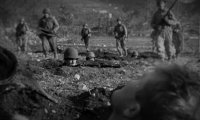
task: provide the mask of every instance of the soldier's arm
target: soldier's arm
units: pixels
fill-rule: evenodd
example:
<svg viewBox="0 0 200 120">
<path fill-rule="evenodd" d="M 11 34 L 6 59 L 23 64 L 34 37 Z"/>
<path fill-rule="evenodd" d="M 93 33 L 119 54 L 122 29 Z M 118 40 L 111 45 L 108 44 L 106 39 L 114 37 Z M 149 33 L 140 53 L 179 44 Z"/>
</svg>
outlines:
<svg viewBox="0 0 200 120">
<path fill-rule="evenodd" d="M 115 25 L 114 30 L 113 32 L 115 36 L 117 36 L 117 26 L 116 27 Z"/>
<path fill-rule="evenodd" d="M 42 22 L 41 18 L 38 23 L 38 25 L 37 29 L 41 31 L 43 27 L 42 24 L 41 20 Z"/>
<path fill-rule="evenodd" d="M 89 33 L 88 35 L 91 36 L 92 34 L 92 32 L 90 28 L 88 29 Z"/>
<path fill-rule="evenodd" d="M 123 25 L 125 33 L 125 37 L 127 37 L 128 33 L 127 28 L 125 25 Z"/>
<path fill-rule="evenodd" d="M 27 23 L 25 24 L 26 30 L 27 31 L 29 31 L 29 27 Z"/>
<path fill-rule="evenodd" d="M 80 35 L 81 33 L 82 38 L 83 36 L 83 29 L 82 29 Z"/>
<path fill-rule="evenodd" d="M 168 14 L 165 18 L 165 20 L 168 24 L 173 26 L 178 24 L 178 23 L 177 19 L 176 19 L 174 14 L 170 11 L 169 16 Z"/>
<path fill-rule="evenodd" d="M 155 13 L 152 18 L 151 22 L 151 26 L 154 30 L 156 27 L 156 21 L 155 23 L 156 19 L 156 13 Z"/>
<path fill-rule="evenodd" d="M 58 22 L 55 17 L 53 17 L 54 23 L 54 27 L 53 31 L 56 32 L 57 32 L 60 27 Z"/>
</svg>

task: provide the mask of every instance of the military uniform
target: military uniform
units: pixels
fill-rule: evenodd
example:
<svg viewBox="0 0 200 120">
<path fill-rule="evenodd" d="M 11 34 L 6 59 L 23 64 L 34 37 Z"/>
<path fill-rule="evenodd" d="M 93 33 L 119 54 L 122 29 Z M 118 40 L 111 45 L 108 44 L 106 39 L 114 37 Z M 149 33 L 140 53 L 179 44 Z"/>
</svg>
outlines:
<svg viewBox="0 0 200 120">
<path fill-rule="evenodd" d="M 86 48 L 88 51 L 89 44 L 89 40 L 91 36 L 91 30 L 88 28 L 83 28 L 81 32 L 82 39 L 84 42 Z"/>
<path fill-rule="evenodd" d="M 25 52 L 26 50 L 27 52 L 27 41 L 28 43 L 27 39 L 27 35 L 26 35 L 28 30 L 29 30 L 27 23 L 19 23 L 16 28 L 16 41 L 18 46 L 18 50 L 21 51 Z"/>
<path fill-rule="evenodd" d="M 114 33 L 116 40 L 116 45 L 117 49 L 120 54 L 121 56 L 122 54 L 120 50 L 119 47 L 121 45 L 122 48 L 126 55 L 127 55 L 126 46 L 125 40 L 127 36 L 127 29 L 125 25 L 121 24 L 117 24 L 114 29 Z"/>
<path fill-rule="evenodd" d="M 47 18 L 46 17 L 42 17 L 39 21 L 39 29 L 41 30 L 41 34 L 39 35 L 42 41 L 42 44 L 44 55 L 47 56 L 48 48 L 49 48 L 48 44 L 49 44 L 51 49 L 54 53 L 54 57 L 57 57 L 57 48 L 56 37 L 56 33 L 59 28 L 59 25 L 56 19 L 54 18 L 56 17 L 51 16 Z"/>
<path fill-rule="evenodd" d="M 158 54 L 162 57 L 160 58 L 165 59 L 166 57 L 165 53 L 166 54 L 168 59 L 171 59 L 174 55 L 175 57 L 175 51 L 174 46 L 172 40 L 172 35 L 173 33 L 172 26 L 177 24 L 177 21 L 173 13 L 171 12 L 170 11 L 168 15 L 166 15 L 168 11 L 168 10 L 164 9 L 166 10 L 157 9 L 159 10 L 154 14 L 151 24 L 151 25 L 154 30 L 154 37 L 153 37 L 156 42 L 156 47 Z"/>
<path fill-rule="evenodd" d="M 183 35 L 182 37 L 181 26 L 180 24 L 176 24 L 178 25 L 174 26 L 173 33 L 173 43 L 175 47 L 176 52 L 174 53 L 176 53 L 176 57 L 178 57 L 182 49 Z"/>
</svg>

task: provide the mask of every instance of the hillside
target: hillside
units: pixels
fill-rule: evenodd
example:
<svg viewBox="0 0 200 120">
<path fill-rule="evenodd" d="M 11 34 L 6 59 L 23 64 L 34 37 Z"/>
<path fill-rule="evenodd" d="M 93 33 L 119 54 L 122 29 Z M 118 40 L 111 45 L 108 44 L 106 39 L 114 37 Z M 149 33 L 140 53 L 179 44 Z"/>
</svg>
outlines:
<svg viewBox="0 0 200 120">
<path fill-rule="evenodd" d="M 42 9 L 47 7 L 51 8 L 51 9 L 55 16 L 60 16 L 64 13 L 68 13 L 73 14 L 74 18 L 81 21 L 91 21 L 96 18 L 98 14 L 96 13 L 100 11 L 105 12 L 109 12 L 115 14 L 120 14 L 120 10 L 117 11 L 108 6 L 107 4 L 102 2 L 98 0 L 55 0 L 41 0 L 43 1 L 37 0 L 33 0 L 29 1 L 23 0 L 9 0 L 3 1 L 5 0 L 0 0 L 0 14 L 1 18 L 0 18 L 3 25 L 13 25 L 13 23 L 17 21 L 19 18 L 24 17 L 26 18 L 28 22 L 35 22 L 40 18 Z M 60 11 L 63 9 L 65 11 Z"/>
<path fill-rule="evenodd" d="M 87 23 L 92 27 L 96 28 L 99 27 L 103 27 L 103 31 L 110 30 L 110 28 L 106 28 L 108 21 L 108 16 L 110 13 L 112 18 L 111 20 L 112 22 L 110 27 L 113 26 L 113 21 L 118 17 L 122 17 L 125 23 L 132 32 L 132 33 L 136 32 L 150 29 L 149 24 L 152 16 L 156 9 L 155 2 L 154 0 L 112 0 L 53 0 L 33 0 L 29 1 L 25 0 L 0 0 L 0 16 L 1 16 L 0 20 L 1 26 L 11 27 L 15 26 L 19 18 L 25 17 L 30 26 L 34 29 L 37 25 L 38 20 L 41 16 L 42 9 L 47 7 L 51 8 L 52 12 L 57 18 L 65 31 L 69 31 L 73 33 L 78 33 L 82 24 Z M 196 25 L 198 19 L 199 9 L 198 5 L 200 4 L 198 0 L 193 0 L 194 2 L 188 4 L 184 3 L 179 1 L 174 7 L 173 11 L 178 19 L 180 20 L 182 24 L 192 24 Z M 167 3 L 169 8 L 173 0 Z"/>
</svg>

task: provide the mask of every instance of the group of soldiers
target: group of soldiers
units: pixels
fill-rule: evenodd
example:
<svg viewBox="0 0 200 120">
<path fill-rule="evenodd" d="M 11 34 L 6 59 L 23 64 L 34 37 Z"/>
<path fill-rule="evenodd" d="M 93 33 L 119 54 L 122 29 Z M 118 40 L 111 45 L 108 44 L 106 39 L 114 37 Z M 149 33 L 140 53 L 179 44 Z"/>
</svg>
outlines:
<svg viewBox="0 0 200 120">
<path fill-rule="evenodd" d="M 157 0 L 157 5 L 158 9 L 154 15 L 152 19 L 151 25 L 153 29 L 151 36 L 153 44 L 153 51 L 157 53 L 161 58 L 163 60 L 170 60 L 174 58 L 177 58 L 181 51 L 181 47 L 182 39 L 180 21 L 179 23 L 170 9 L 169 11 L 166 7 L 166 0 Z M 57 59 L 58 57 L 56 41 L 57 34 L 56 34 L 59 28 L 59 24 L 55 17 L 51 15 L 51 11 L 48 8 L 43 10 L 43 16 L 39 21 L 38 28 L 40 32 L 39 35 L 40 40 L 41 38 L 43 51 L 43 52 L 45 56 L 47 58 L 49 45 L 54 54 L 54 58 Z M 116 40 L 116 47 L 120 57 L 123 57 L 128 55 L 126 45 L 126 41 L 128 34 L 126 26 L 122 24 L 122 20 L 118 17 L 117 22 L 113 32 Z M 21 19 L 16 29 L 16 35 L 18 47 L 19 52 L 20 51 L 27 51 L 27 39 L 26 34 L 29 29 L 27 24 L 24 19 Z M 82 38 L 80 39 L 84 42 L 87 52 L 89 52 L 89 46 L 90 40 L 92 33 L 91 29 L 88 26 L 88 24 L 84 24 L 81 33 Z M 121 50 L 120 48 L 121 45 Z"/>
<path fill-rule="evenodd" d="M 48 51 L 49 45 L 54 54 L 54 58 L 57 59 L 58 57 L 56 40 L 57 34 L 57 32 L 59 28 L 59 24 L 55 17 L 51 15 L 51 13 L 50 9 L 47 8 L 43 10 L 43 17 L 39 20 L 38 27 L 39 31 L 39 35 L 38 35 L 42 42 L 43 54 L 44 52 L 45 57 L 48 57 Z M 125 26 L 124 24 L 123 26 L 121 19 L 117 19 L 117 25 L 115 26 L 114 33 L 116 39 L 116 43 L 117 49 L 121 57 L 123 56 L 127 56 L 127 51 L 125 45 L 125 40 L 127 36 L 127 30 Z M 27 50 L 27 34 L 29 30 L 29 28 L 27 24 L 24 19 L 25 18 L 22 18 L 16 28 L 16 39 L 18 47 L 18 50 L 21 51 L 26 52 Z M 82 36 L 81 40 L 84 42 L 87 52 L 89 52 L 89 44 L 92 33 L 91 29 L 88 26 L 88 24 L 84 24 L 82 29 L 81 32 L 81 36 Z M 120 44 L 124 53 L 120 50 Z"/>
<path fill-rule="evenodd" d="M 200 95 L 200 78 L 199 74 L 185 67 L 176 65 L 166 65 L 155 68 L 152 72 L 146 73 L 140 80 L 132 81 L 122 88 L 114 91 L 111 98 L 112 110 L 109 120 L 200 120 L 200 101 L 199 103 Z M 40 119 L 30 117 L 34 111 L 30 110 L 30 114 L 25 114 L 24 107 L 20 106 L 16 103 L 12 106 L 13 110 L 9 111 L 11 109 L 7 106 L 12 101 L 6 101 L 7 99 L 20 101 L 19 103 L 25 102 L 22 96 L 26 96 L 35 92 L 30 92 L 30 89 L 25 89 L 26 87 L 15 83 L 9 84 L 4 82 L 10 80 L 16 74 L 17 66 L 17 59 L 12 53 L 1 47 L 0 48 L 0 52 L 2 64 L 0 64 L 0 83 L 1 87 L 0 91 L 1 95 L 0 108 L 0 118 L 3 118 L 7 120 L 22 120 L 23 116 L 28 117 L 24 120 L 35 119 Z M 178 55 L 180 51 L 180 41 L 174 42 L 173 36 L 174 37 L 179 39 L 179 34 L 172 34 L 180 32 L 180 24 L 176 19 L 171 11 L 168 12 L 165 7 L 166 1 L 164 0 L 158 0 L 157 3 L 159 9 L 154 15 L 151 24 L 154 30 L 152 36 L 156 48 L 156 52 L 160 55 L 162 59 L 172 59 Z M 50 15 L 50 10 L 45 8 L 43 12 L 44 16 L 39 21 L 40 36 L 45 56 L 47 56 L 47 47 L 44 45 L 48 42 L 51 48 L 54 52 L 54 57 L 57 58 L 56 34 L 59 28 L 59 25 L 55 18 Z M 120 56 L 127 56 L 127 51 L 125 45 L 125 40 L 127 37 L 127 28 L 122 24 L 120 19 L 118 19 L 117 24 L 114 30 L 116 41 L 116 45 Z M 15 33 L 20 44 L 19 50 L 26 51 L 27 44 L 25 35 L 29 28 L 23 18 L 17 28 L 23 31 Z M 72 66 L 77 66 L 78 52 L 75 48 L 67 48 L 64 53 L 64 58 L 65 64 Z M 89 50 L 89 39 L 91 36 L 91 31 L 86 24 L 85 24 L 81 33 L 82 35 L 82 39 L 85 43 L 88 51 L 87 60 L 95 61 L 95 54 Z M 46 94 L 45 96 L 56 103 L 58 102 Z M 118 48 L 121 45 L 123 52 Z M 25 101 L 26 104 L 32 101 Z M 27 90 L 29 92 L 22 92 Z M 5 93 L 9 94 L 11 95 L 6 95 Z M 27 98 L 32 98 L 32 96 Z"/>
</svg>

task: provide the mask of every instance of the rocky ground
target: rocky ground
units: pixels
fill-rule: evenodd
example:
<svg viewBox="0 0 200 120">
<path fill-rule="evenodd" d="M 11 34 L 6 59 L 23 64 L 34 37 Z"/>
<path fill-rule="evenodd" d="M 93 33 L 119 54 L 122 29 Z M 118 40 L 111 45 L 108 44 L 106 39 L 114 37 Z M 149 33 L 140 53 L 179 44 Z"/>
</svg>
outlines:
<svg viewBox="0 0 200 120">
<path fill-rule="evenodd" d="M 132 81 L 139 80 L 145 72 L 151 71 L 156 65 L 163 64 L 158 58 L 154 53 L 148 52 L 150 49 L 149 44 L 150 46 L 150 41 L 146 41 L 141 39 L 134 41 L 130 41 L 129 48 L 140 51 L 138 59 L 131 55 L 127 57 L 122 59 L 117 57 L 117 53 L 112 44 L 108 42 L 102 41 L 98 40 L 92 42 L 94 47 L 90 49 L 96 53 L 98 59 L 112 62 L 122 65 L 119 67 L 107 67 L 103 68 L 82 66 L 76 67 L 61 66 L 63 58 L 62 53 L 64 49 L 70 46 L 73 46 L 79 50 L 81 56 L 80 61 L 84 61 L 85 57 L 84 51 L 85 51 L 83 46 L 75 43 L 67 46 L 60 44 L 60 49 L 59 60 L 54 60 L 51 58 L 45 59 L 39 49 L 34 49 L 34 52 L 30 52 L 26 54 L 19 54 L 17 55 L 19 63 L 18 71 L 15 77 L 15 81 L 22 81 L 23 83 L 34 87 L 34 89 L 39 89 L 37 83 L 49 94 L 59 102 L 57 104 L 46 100 L 41 101 L 43 106 L 39 113 L 34 116 L 41 116 L 42 120 L 107 120 L 109 116 L 111 111 L 111 107 L 110 98 L 113 91 L 120 88 L 125 85 L 128 81 Z M 198 61 L 198 57 L 190 54 L 182 54 L 181 57 L 174 61 L 171 61 L 182 65 L 186 65 L 194 70 L 199 71 L 200 61 Z M 165 62 L 164 64 L 169 64 L 169 62 Z M 97 41 L 102 44 L 100 46 Z M 25 106 L 22 102 L 22 106 Z M 142 41 L 144 41 L 142 45 Z M 94 43 L 96 43 L 96 47 Z M 34 48 L 32 45 L 32 49 Z"/>
</svg>

